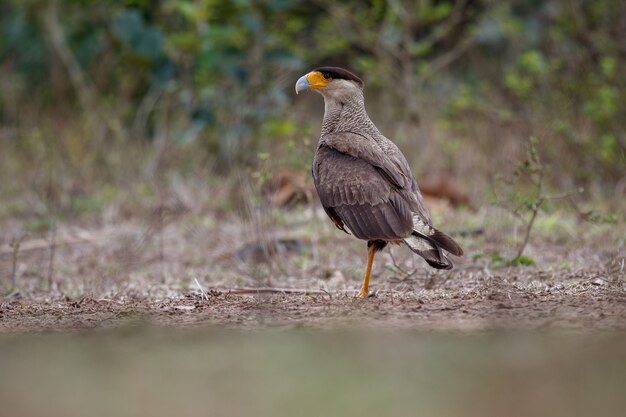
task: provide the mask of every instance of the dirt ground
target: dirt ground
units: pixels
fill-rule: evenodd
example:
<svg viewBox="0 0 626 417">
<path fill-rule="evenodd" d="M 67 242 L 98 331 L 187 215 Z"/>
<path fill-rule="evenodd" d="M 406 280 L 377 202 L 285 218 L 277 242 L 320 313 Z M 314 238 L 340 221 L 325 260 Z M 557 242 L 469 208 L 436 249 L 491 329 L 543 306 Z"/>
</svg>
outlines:
<svg viewBox="0 0 626 417">
<path fill-rule="evenodd" d="M 214 292 L 207 301 L 193 295 L 177 299 L 157 300 L 134 298 L 121 301 L 86 298 L 41 302 L 22 300 L 4 302 L 0 314 L 2 331 L 57 329 L 80 329 L 105 326 L 118 326 L 138 321 L 177 326 L 216 325 L 234 326 L 252 329 L 267 326 L 288 328 L 342 326 L 372 326 L 437 330 L 464 330 L 561 327 L 579 329 L 626 329 L 626 296 L 621 288 L 598 288 L 586 281 L 567 289 L 560 288 L 535 291 L 498 282 L 467 293 L 453 293 L 446 296 L 421 296 L 413 292 L 381 292 L 367 300 L 357 300 L 348 294 L 304 295 L 278 294 L 273 295 L 243 296 Z"/>
<path fill-rule="evenodd" d="M 499 257 L 513 252 L 520 235 L 504 214 L 483 209 L 476 214 L 445 209 L 435 213 L 435 221 L 447 225 L 466 249 L 466 256 L 455 260 L 456 268 L 448 272 L 432 271 L 403 247 L 388 248 L 376 258 L 370 298 L 365 300 L 353 298 L 360 284 L 366 245 L 334 229 L 319 212 L 307 210 L 272 213 L 248 220 L 220 219 L 190 211 L 159 222 L 133 219 L 90 229 L 79 224 L 60 224 L 53 237 L 23 239 L 17 254 L 7 237 L 0 249 L 0 271 L 3 293 L 0 303 L 0 333 L 30 331 L 120 327 L 140 323 L 179 327 L 218 326 L 246 329 L 269 328 L 390 328 L 455 331 L 562 328 L 582 330 L 626 329 L 626 293 L 623 232 L 619 227 L 581 224 L 569 219 L 538 224 L 526 252 L 536 264 L 506 268 L 497 264 Z M 8 236 L 18 236 L 20 223 L 7 221 L 2 225 Z"/>
</svg>

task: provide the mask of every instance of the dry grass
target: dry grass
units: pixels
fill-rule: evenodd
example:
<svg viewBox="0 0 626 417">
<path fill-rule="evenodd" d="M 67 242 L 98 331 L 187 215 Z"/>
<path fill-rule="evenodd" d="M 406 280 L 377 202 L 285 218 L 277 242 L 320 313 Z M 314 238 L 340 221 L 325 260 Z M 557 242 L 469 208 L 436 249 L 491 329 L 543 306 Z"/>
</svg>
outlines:
<svg viewBox="0 0 626 417">
<path fill-rule="evenodd" d="M 316 204 L 287 211 L 270 207 L 252 183 L 166 179 L 156 194 L 128 199 L 121 193 L 100 209 L 75 217 L 55 217 L 54 229 L 29 211 L 0 216 L 0 370 L 0 400 L 3 412 L 13 415 L 47 416 L 118 415 L 235 415 L 368 416 L 372 415 L 491 416 L 615 416 L 624 409 L 624 331 L 626 327 L 626 293 L 623 225 L 592 225 L 565 213 L 540 214 L 526 251 L 536 265 L 509 267 L 498 265 L 515 254 L 524 231 L 509 212 L 485 204 L 476 211 L 450 209 L 446 204 L 430 204 L 436 224 L 446 231 L 473 232 L 457 236 L 467 253 L 450 272 L 433 271 L 403 247 L 395 246 L 377 255 L 369 300 L 356 299 L 366 253 L 365 244 L 335 229 Z M 296 289 L 293 292 L 235 293 L 232 288 Z M 234 204 L 229 189 L 242 193 L 242 204 Z"/>
<path fill-rule="evenodd" d="M 482 329 L 506 327 L 538 328 L 551 325 L 594 329 L 626 326 L 623 227 L 591 224 L 560 214 L 540 216 L 526 252 L 536 265 L 504 267 L 500 259 L 513 257 L 523 233 L 510 213 L 485 205 L 476 212 L 455 210 L 442 203 L 432 207 L 435 223 L 452 232 L 482 230 L 482 234 L 457 237 L 468 254 L 455 262 L 457 267 L 449 272 L 432 271 L 403 247 L 393 246 L 376 258 L 372 288 L 374 297 L 364 301 L 351 298 L 360 283 L 365 255 L 365 244 L 336 230 L 316 205 L 285 211 L 269 207 L 263 198 L 249 196 L 240 216 L 214 210 L 215 201 L 190 198 L 199 190 L 192 188 L 177 187 L 175 192 L 127 218 L 119 207 L 104 209 L 100 228 L 86 227 L 80 222 L 58 221 L 53 239 L 50 229 L 38 238 L 31 236 L 21 243 L 18 254 L 10 241 L 24 232 L 24 221 L 13 218 L 3 219 L 4 241 L 0 249 L 0 275 L 9 278 L 15 266 L 15 287 L 8 278 L 2 282 L 5 295 L 0 311 L 3 331 L 49 328 L 77 328 L 121 324 L 130 316 L 167 324 L 221 324 L 251 328 L 265 325 L 322 327 L 349 324 L 356 321 L 365 326 L 392 326 L 431 329 Z M 296 289 L 295 294 L 234 295 L 228 290 L 261 287 Z M 199 287 L 208 293 L 207 300 Z"/>
</svg>

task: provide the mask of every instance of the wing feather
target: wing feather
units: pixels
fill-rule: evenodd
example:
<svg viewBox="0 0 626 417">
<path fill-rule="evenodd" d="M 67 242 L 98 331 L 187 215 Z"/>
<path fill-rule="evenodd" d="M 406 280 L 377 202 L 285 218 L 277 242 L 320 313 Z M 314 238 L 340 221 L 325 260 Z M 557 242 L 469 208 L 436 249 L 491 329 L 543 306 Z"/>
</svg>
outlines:
<svg viewBox="0 0 626 417">
<path fill-rule="evenodd" d="M 360 134 L 351 132 L 338 132 L 326 135 L 323 138 L 324 145 L 345 154 L 350 155 L 363 160 L 375 167 L 394 185 L 399 188 L 409 188 L 411 184 L 412 175 L 408 164 L 403 155 L 391 141 L 387 146 L 394 146 L 386 152 L 374 141 Z"/>
<path fill-rule="evenodd" d="M 410 207 L 402 198 L 397 191 L 378 171 L 375 167 L 365 161 L 342 153 L 322 145 L 317 151 L 313 167 L 314 182 L 322 204 L 326 208 L 331 208 L 341 221 L 356 237 L 369 240 L 376 239 L 396 240 L 401 239 L 411 234 L 413 225 Z"/>
<path fill-rule="evenodd" d="M 390 185 L 397 188 L 409 205 L 412 211 L 421 218 L 424 223 L 432 225 L 430 215 L 425 205 L 417 183 L 414 178 L 407 160 L 397 146 L 392 141 L 385 141 L 385 150 L 375 141 L 360 134 L 351 132 L 338 132 L 325 135 L 322 141 L 323 145 L 343 153 L 365 161 L 374 167 Z"/>
<path fill-rule="evenodd" d="M 416 253 L 423 257 L 432 267 L 449 269 L 453 265 L 441 249 L 460 256 L 463 252 L 460 246 L 449 236 L 433 227 L 430 216 L 406 159 L 397 147 L 390 141 L 384 142 L 385 150 L 379 143 L 360 134 L 349 132 L 326 134 L 320 142 L 313 165 L 313 179 L 323 207 L 336 225 L 346 226 L 356 237 L 363 239 L 403 240 Z"/>
</svg>

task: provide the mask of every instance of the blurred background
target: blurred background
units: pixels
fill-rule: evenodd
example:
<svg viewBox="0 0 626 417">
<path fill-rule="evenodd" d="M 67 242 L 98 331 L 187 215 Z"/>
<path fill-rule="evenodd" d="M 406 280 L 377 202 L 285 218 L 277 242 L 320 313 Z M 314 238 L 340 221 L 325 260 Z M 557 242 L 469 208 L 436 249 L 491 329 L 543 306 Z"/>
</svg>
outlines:
<svg viewBox="0 0 626 417">
<path fill-rule="evenodd" d="M 89 294 L 175 294 L 197 288 L 194 278 L 207 287 L 276 286 L 350 290 L 361 280 L 363 243 L 338 233 L 320 210 L 309 173 L 323 114 L 322 98 L 314 93 L 295 95 L 294 83 L 302 75 L 321 64 L 347 67 L 365 79 L 366 106 L 376 125 L 404 151 L 422 189 L 437 226 L 455 235 L 467 254 L 457 262 L 459 275 L 447 283 L 448 289 L 465 290 L 491 277 L 489 269 L 521 266 L 559 269 L 560 282 L 574 277 L 604 275 L 609 283 L 624 277 L 626 151 L 626 3 L 618 0 L 556 0 L 358 1 L 354 2 L 277 0 L 224 2 L 211 0 L 111 1 L 7 0 L 0 4 L 0 270 L 2 291 L 77 297 Z M 391 250 L 376 267 L 388 274 L 383 288 L 433 288 L 433 278 L 408 252 Z M 516 269 L 531 282 L 536 270 Z"/>
<path fill-rule="evenodd" d="M 346 415 L 617 415 L 624 410 L 624 334 L 626 323 L 624 248 L 626 244 L 626 3 L 622 0 L 378 0 L 345 2 L 326 0 L 128 0 L 3 0 L 0 4 L 0 409 L 12 415 L 190 415 L 209 411 L 217 415 Z M 310 92 L 296 97 L 293 86 L 299 77 L 319 65 L 344 66 L 364 78 L 367 110 L 377 126 L 403 150 L 423 190 L 436 225 L 454 235 L 467 252 L 450 272 L 432 272 L 403 248 L 389 248 L 377 257 L 372 284 L 376 296 L 361 303 L 352 297 L 362 277 L 366 245 L 337 231 L 319 208 L 309 173 L 324 111 L 321 97 Z M 230 288 L 289 288 L 295 293 L 258 296 L 230 294 Z"/>
<path fill-rule="evenodd" d="M 308 174 L 323 111 L 320 96 L 294 97 L 294 81 L 318 65 L 335 65 L 350 68 L 366 81 L 366 104 L 375 123 L 403 149 L 418 178 L 452 176 L 476 203 L 492 202 L 497 182 L 525 163 L 529 140 L 533 139 L 545 170 L 545 187 L 572 196 L 592 220 L 605 220 L 604 211 L 616 211 L 625 191 L 626 92 L 626 4 L 618 0 L 564 0 L 358 1 L 354 2 L 277 0 L 224 2 L 211 0 L 113 1 L 4 1 L 0 6 L 0 176 L 0 216 L 72 216 L 97 213 L 112 202 L 118 202 L 122 213 L 178 184 L 197 181 L 209 186 L 215 210 L 228 210 L 241 202 L 235 186 L 243 175 L 261 183 L 276 174 L 270 168 L 285 167 Z M 517 177 L 516 190 L 522 194 L 528 184 Z"/>
</svg>

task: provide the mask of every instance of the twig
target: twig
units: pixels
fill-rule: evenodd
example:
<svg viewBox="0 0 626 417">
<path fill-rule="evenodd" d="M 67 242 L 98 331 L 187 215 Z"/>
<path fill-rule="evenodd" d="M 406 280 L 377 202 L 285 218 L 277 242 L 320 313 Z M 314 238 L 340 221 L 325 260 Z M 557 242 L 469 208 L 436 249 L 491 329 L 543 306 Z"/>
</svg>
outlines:
<svg viewBox="0 0 626 417">
<path fill-rule="evenodd" d="M 568 198 L 568 193 L 550 196 L 545 193 L 544 184 L 546 170 L 546 166 L 543 164 L 538 151 L 536 147 L 537 139 L 531 136 L 528 142 L 527 156 L 523 163 L 516 169 L 516 177 L 524 175 L 534 188 L 534 196 L 532 201 L 521 201 L 514 209 L 509 209 L 512 214 L 524 224 L 525 228 L 523 242 L 518 246 L 516 256 L 508 261 L 509 264 L 516 264 L 521 258 L 529 242 L 530 236 L 540 209 L 545 202 L 552 199 Z M 500 199 L 494 186 L 494 193 L 498 201 Z M 530 218 L 527 220 L 524 216 L 530 211 Z M 505 208 L 507 204 L 498 203 Z"/>
<path fill-rule="evenodd" d="M 324 289 L 321 289 L 322 292 L 329 296 L 330 299 L 334 298 L 333 297 L 331 293 Z"/>
<path fill-rule="evenodd" d="M 71 245 L 75 244 L 88 243 L 92 241 L 101 241 L 109 238 L 111 233 L 107 231 L 106 233 L 99 232 L 96 234 L 86 230 L 82 230 L 77 232 L 74 232 L 72 236 L 67 236 L 66 232 L 60 237 L 57 235 L 55 242 L 57 246 L 64 245 Z M 19 242 L 20 246 L 19 250 L 21 253 L 30 251 L 48 249 L 50 246 L 50 239 L 41 238 L 28 240 L 21 240 L 26 236 L 22 236 Z M 15 249 L 14 250 L 13 242 L 8 244 L 0 245 L 0 255 L 13 253 Z"/>
<path fill-rule="evenodd" d="M 12 270 L 11 279 L 12 287 L 15 288 L 17 287 L 17 262 L 21 245 L 24 238 L 24 234 L 21 234 L 18 238 L 10 243 L 10 246 L 13 250 L 12 255 Z"/>
<path fill-rule="evenodd" d="M 66 68 L 71 82 L 77 94 L 80 103 L 83 110 L 93 126 L 98 126 L 97 119 L 98 113 L 95 104 L 95 94 L 82 69 L 78 61 L 68 45 L 59 20 L 58 1 L 51 1 L 48 5 L 47 13 L 45 15 L 45 26 L 48 37 L 55 51 Z"/>
<path fill-rule="evenodd" d="M 160 203 L 158 209 L 158 226 L 157 224 L 159 255 L 159 260 L 161 264 L 164 262 L 165 255 L 164 246 L 164 208 L 163 203 Z"/>
<path fill-rule="evenodd" d="M 207 300 L 208 302 L 209 298 L 207 294 L 202 287 L 198 281 L 197 278 L 194 278 L 194 280 L 198 288 L 200 289 L 202 297 L 206 300 Z"/>
<path fill-rule="evenodd" d="M 146 126 L 149 117 L 155 109 L 156 105 L 163 95 L 163 89 L 151 89 L 143 98 L 137 110 L 136 115 L 133 121 L 132 126 L 133 135 L 136 137 L 143 137 L 146 133 Z"/>
<path fill-rule="evenodd" d="M 447 52 L 440 55 L 433 59 L 428 63 L 426 69 L 418 77 L 417 84 L 422 85 L 431 77 L 439 72 L 451 64 L 462 56 L 466 52 L 475 45 L 475 39 L 470 37 L 461 42 Z"/>
<path fill-rule="evenodd" d="M 479 236 L 483 234 L 484 232 L 484 228 L 470 228 L 466 229 L 461 229 L 453 230 L 448 233 L 451 236 L 468 237 Z"/>
<path fill-rule="evenodd" d="M 391 249 L 390 248 L 389 253 L 394 267 L 403 275 L 404 275 L 404 279 L 407 279 L 415 274 L 418 270 L 417 268 L 415 269 L 411 272 L 409 272 L 405 270 L 401 267 L 399 265 L 396 261 L 394 257 Z"/>
<path fill-rule="evenodd" d="M 97 92 L 93 84 L 85 74 L 78 60 L 71 49 L 66 38 L 60 21 L 59 12 L 59 0 L 50 0 L 44 18 L 44 25 L 47 37 L 63 65 L 66 69 L 70 81 L 77 95 L 81 108 L 91 127 L 95 129 L 98 141 L 102 141 L 106 134 L 105 128 L 119 140 L 124 140 L 122 124 L 118 117 L 114 114 L 101 115 L 102 111 L 98 106 L 96 98 Z"/>
<path fill-rule="evenodd" d="M 262 287 L 257 288 L 244 288 L 225 290 L 220 290 L 228 294 L 240 295 L 251 294 L 303 294 L 307 295 L 309 294 L 328 295 L 329 293 L 324 290 L 296 289 L 292 288 L 284 288 Z"/>
<path fill-rule="evenodd" d="M 48 283 L 48 290 L 51 291 L 52 289 L 54 273 L 54 267 L 56 248 L 56 240 L 57 228 L 55 223 L 52 227 L 52 231 L 50 249 L 50 255 L 48 267 L 47 281 Z"/>
<path fill-rule="evenodd" d="M 539 202 L 532 205 L 532 214 L 530 219 L 527 224 L 525 234 L 524 240 L 518 249 L 517 255 L 511 262 L 521 258 L 530 238 L 530 234 L 537 216 L 540 207 L 544 200 L 542 198 Z"/>
<path fill-rule="evenodd" d="M 518 249 L 517 256 L 510 262 L 513 262 L 521 258 L 529 240 L 532 229 L 538 213 L 541 206 L 546 200 L 544 193 L 544 180 L 545 168 L 539 157 L 532 138 L 529 140 L 529 158 L 537 175 L 536 179 L 532 177 L 532 172 L 528 175 L 536 187 L 536 201 L 533 202 L 530 208 L 531 210 L 531 217 L 526 226 L 524 241 Z"/>
</svg>

